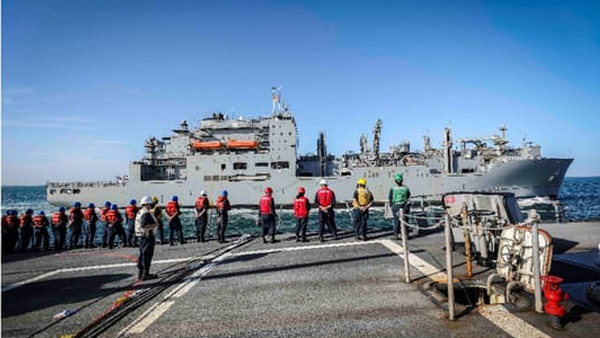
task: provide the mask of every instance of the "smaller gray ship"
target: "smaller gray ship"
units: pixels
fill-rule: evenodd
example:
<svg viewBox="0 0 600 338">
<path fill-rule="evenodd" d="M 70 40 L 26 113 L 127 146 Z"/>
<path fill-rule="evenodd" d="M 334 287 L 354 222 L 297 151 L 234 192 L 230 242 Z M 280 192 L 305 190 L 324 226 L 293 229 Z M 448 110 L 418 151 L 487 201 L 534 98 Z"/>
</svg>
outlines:
<svg viewBox="0 0 600 338">
<path fill-rule="evenodd" d="M 335 192 L 339 201 L 351 199 L 358 178 L 366 178 L 377 203 L 384 204 L 396 173 L 403 174 L 405 184 L 409 186 L 413 196 L 439 203 L 443 194 L 450 192 L 473 191 L 514 193 L 517 198 L 544 196 L 556 198 L 567 170 L 573 159 L 542 157 L 540 146 L 527 142 L 517 148 L 510 147 L 506 138 L 506 126 L 500 127 L 501 135 L 453 140 L 450 128 L 445 128 L 442 148 L 432 148 L 429 136 L 424 136 L 423 151 L 412 151 L 409 141 L 390 147 L 388 152 L 380 152 L 382 121 L 377 119 L 373 132 L 371 145 L 364 134 L 360 136 L 359 152 L 350 152 L 337 157 L 327 152 L 324 132 L 319 134 L 316 154 L 299 156 L 297 128 L 294 116 L 283 100 L 280 88 L 272 88 L 273 108 L 269 116 L 250 119 L 243 118 L 231 119 L 219 113 L 203 120 L 192 130 L 184 120 L 171 136 L 147 139 L 144 145 L 147 154 L 140 160 L 129 163 L 129 174 L 115 181 L 99 182 L 46 182 L 47 200 L 54 205 L 70 205 L 75 201 L 100 204 L 107 200 L 124 207 L 131 198 L 139 198 L 145 195 L 158 196 L 162 204 L 176 194 L 184 207 L 191 207 L 203 189 L 213 201 L 224 190 L 228 190 L 231 204 L 241 206 L 255 206 L 266 186 L 272 187 L 277 204 L 291 205 L 299 187 L 305 187 L 308 196 L 313 196 L 323 178 Z"/>
</svg>

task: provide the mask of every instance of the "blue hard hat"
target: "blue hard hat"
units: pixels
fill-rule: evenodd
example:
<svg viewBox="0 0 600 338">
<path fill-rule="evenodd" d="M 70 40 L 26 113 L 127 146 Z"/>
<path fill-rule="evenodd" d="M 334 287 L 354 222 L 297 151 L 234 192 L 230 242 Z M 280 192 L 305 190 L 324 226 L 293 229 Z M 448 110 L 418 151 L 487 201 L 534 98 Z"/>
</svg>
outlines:
<svg viewBox="0 0 600 338">
<path fill-rule="evenodd" d="M 40 215 L 44 216 L 45 214 L 45 213 L 43 210 L 39 212 L 39 216 Z"/>
<path fill-rule="evenodd" d="M 116 204 L 112 204 L 111 209 L 113 210 L 117 210 L 118 209 L 118 205 Z"/>
<path fill-rule="evenodd" d="M 65 210 L 65 208 L 64 207 L 60 207 L 58 211 L 60 212 L 64 212 Z"/>
<path fill-rule="evenodd" d="M 89 203 L 88 206 L 88 208 L 95 208 L 95 207 L 94 203 Z"/>
<path fill-rule="evenodd" d="M 81 207 L 81 203 L 79 202 L 75 202 L 74 205 L 74 207 L 78 208 Z"/>
<path fill-rule="evenodd" d="M 25 213 L 28 214 L 33 214 L 33 210 L 31 209 L 27 209 Z"/>
<path fill-rule="evenodd" d="M 18 216 L 18 211 L 16 209 L 12 209 L 11 212 L 11 214 L 16 216 L 17 214 Z"/>
<path fill-rule="evenodd" d="M 178 197 L 176 196 L 172 196 L 172 201 L 176 201 L 174 202 L 178 201 Z"/>
<path fill-rule="evenodd" d="M 229 196 L 228 195 L 228 191 L 227 190 L 223 190 L 222 195 L 225 197 Z"/>
<path fill-rule="evenodd" d="M 7 216 L 10 215 L 11 215 L 11 210 L 6 210 L 5 213 Z"/>
<path fill-rule="evenodd" d="M 106 207 L 110 207 L 111 206 L 111 202 L 110 201 L 106 201 L 104 205 Z"/>
<path fill-rule="evenodd" d="M 137 203 L 137 201 L 135 199 L 131 199 L 130 202 L 131 205 L 136 205 Z"/>
</svg>

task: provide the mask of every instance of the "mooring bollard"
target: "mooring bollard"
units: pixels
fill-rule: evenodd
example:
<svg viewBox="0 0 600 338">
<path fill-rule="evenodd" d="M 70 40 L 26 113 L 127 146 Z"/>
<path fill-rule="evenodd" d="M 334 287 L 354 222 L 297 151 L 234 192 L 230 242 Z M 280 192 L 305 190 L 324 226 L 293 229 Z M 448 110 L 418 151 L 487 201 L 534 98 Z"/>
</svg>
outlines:
<svg viewBox="0 0 600 338">
<path fill-rule="evenodd" d="M 451 322 L 455 320 L 454 297 L 454 291 L 453 268 L 452 251 L 451 236 L 450 221 L 450 217 L 446 210 L 445 217 L 445 230 L 446 252 L 446 265 L 447 277 L 448 299 L 448 309 L 449 313 L 448 318 Z"/>
<path fill-rule="evenodd" d="M 406 225 L 404 219 L 404 213 L 403 208 L 400 208 L 398 217 L 400 222 L 401 230 L 402 241 L 404 261 L 405 279 L 405 283 L 409 284 L 411 283 L 410 274 L 410 270 L 408 250 L 407 241 L 407 232 Z"/>
<path fill-rule="evenodd" d="M 539 220 L 539 215 L 535 209 L 531 209 L 529 212 L 529 218 L 532 223 L 532 231 L 533 261 L 534 287 L 535 307 L 535 311 L 539 313 L 543 313 L 542 295 L 540 275 L 540 266 L 538 228 Z"/>
</svg>

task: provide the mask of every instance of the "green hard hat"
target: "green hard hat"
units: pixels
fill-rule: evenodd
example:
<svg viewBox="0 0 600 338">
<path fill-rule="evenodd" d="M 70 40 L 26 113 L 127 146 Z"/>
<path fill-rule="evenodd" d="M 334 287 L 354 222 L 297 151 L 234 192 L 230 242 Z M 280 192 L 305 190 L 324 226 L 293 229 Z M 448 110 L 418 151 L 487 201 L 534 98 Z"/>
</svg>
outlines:
<svg viewBox="0 0 600 338">
<path fill-rule="evenodd" d="M 396 174 L 395 177 L 395 181 L 403 181 L 403 177 L 402 174 Z"/>
</svg>

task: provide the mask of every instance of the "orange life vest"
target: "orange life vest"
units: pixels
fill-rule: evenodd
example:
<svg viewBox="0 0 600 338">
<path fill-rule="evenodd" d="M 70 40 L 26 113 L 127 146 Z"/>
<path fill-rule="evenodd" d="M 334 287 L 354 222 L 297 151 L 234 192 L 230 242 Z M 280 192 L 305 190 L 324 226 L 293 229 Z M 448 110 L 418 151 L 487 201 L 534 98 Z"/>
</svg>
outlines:
<svg viewBox="0 0 600 338">
<path fill-rule="evenodd" d="M 12 215 L 8 215 L 3 218 L 3 226 L 7 227 L 8 228 L 12 228 L 15 220 L 16 216 Z"/>
<path fill-rule="evenodd" d="M 39 215 L 35 215 L 32 220 L 34 226 L 40 228 L 44 226 L 45 225 L 44 222 L 45 216 Z"/>
<path fill-rule="evenodd" d="M 89 220 L 90 222 L 95 214 L 95 210 L 92 208 L 88 208 L 83 211 L 84 218 L 85 220 L 89 222 Z"/>
<path fill-rule="evenodd" d="M 106 218 L 108 221 L 108 223 L 113 224 L 119 221 L 120 221 L 121 216 L 118 210 L 112 210 L 112 209 L 107 212 Z"/>
<path fill-rule="evenodd" d="M 19 223 L 20 227 L 22 227 L 29 223 L 30 225 L 31 223 L 31 219 L 32 219 L 30 215 L 25 214 L 21 214 L 19 218 Z"/>
<path fill-rule="evenodd" d="M 317 194 L 317 198 L 319 205 L 325 207 L 331 205 L 333 200 L 333 191 L 328 188 L 322 188 L 318 190 Z"/>
<path fill-rule="evenodd" d="M 174 201 L 169 201 L 166 206 L 166 211 L 167 215 L 172 216 L 173 216 L 177 213 L 178 209 L 178 203 Z"/>
<path fill-rule="evenodd" d="M 297 218 L 306 218 L 308 215 L 308 211 L 306 207 L 307 203 L 307 197 L 303 196 L 296 198 L 294 202 L 294 216 Z"/>
<path fill-rule="evenodd" d="M 204 209 L 205 205 L 205 201 L 207 198 L 203 196 L 199 196 L 196 201 L 195 206 L 198 209 Z"/>
<path fill-rule="evenodd" d="M 110 210 L 110 209 L 106 207 L 102 209 L 101 210 L 100 214 L 101 216 L 101 220 L 102 222 L 106 222 L 107 220 L 107 214 Z"/>
<path fill-rule="evenodd" d="M 259 206 L 260 214 L 265 215 L 267 215 L 272 213 L 271 206 L 272 201 L 272 197 L 268 195 L 266 195 L 261 198 L 259 202 Z"/>
<path fill-rule="evenodd" d="M 138 210 L 137 206 L 135 206 L 131 204 L 129 204 L 128 206 L 127 204 L 125 211 L 126 211 L 126 215 L 128 219 L 135 219 L 136 214 Z"/>
</svg>

